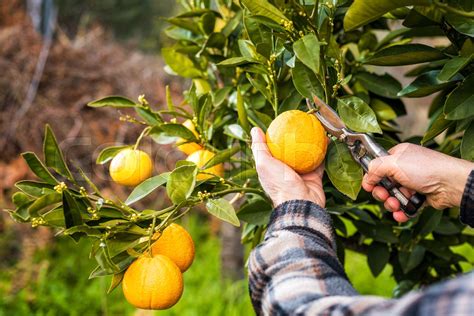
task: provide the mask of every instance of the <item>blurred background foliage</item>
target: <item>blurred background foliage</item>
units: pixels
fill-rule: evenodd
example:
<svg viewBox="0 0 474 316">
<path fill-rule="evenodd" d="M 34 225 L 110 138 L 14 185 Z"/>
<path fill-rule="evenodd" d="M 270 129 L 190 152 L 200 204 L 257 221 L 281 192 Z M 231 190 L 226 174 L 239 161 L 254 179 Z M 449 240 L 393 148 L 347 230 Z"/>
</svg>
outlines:
<svg viewBox="0 0 474 316">
<path fill-rule="evenodd" d="M 59 10 L 58 21 L 62 28 L 70 36 L 75 36 L 78 32 L 89 29 L 93 25 L 98 23 L 112 32 L 117 39 L 130 42 L 138 46 L 139 48 L 149 52 L 156 52 L 161 46 L 161 42 L 166 38 L 162 36 L 162 30 L 166 23 L 165 18 L 173 14 L 177 6 L 175 0 L 88 0 L 82 1 L 78 0 L 55 0 Z"/>
</svg>

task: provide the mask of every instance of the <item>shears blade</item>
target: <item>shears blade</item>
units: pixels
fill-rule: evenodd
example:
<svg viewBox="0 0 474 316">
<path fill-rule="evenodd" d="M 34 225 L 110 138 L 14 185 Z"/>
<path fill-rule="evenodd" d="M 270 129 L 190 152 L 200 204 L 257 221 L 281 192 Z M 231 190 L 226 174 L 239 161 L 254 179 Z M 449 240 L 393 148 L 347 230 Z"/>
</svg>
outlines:
<svg viewBox="0 0 474 316">
<path fill-rule="evenodd" d="M 347 129 L 344 123 L 335 111 L 327 104 L 318 97 L 314 95 L 312 102 L 308 99 L 306 99 L 307 105 L 310 110 L 312 109 L 315 110 L 315 114 L 328 133 L 338 138 L 345 132 L 343 131 Z"/>
</svg>

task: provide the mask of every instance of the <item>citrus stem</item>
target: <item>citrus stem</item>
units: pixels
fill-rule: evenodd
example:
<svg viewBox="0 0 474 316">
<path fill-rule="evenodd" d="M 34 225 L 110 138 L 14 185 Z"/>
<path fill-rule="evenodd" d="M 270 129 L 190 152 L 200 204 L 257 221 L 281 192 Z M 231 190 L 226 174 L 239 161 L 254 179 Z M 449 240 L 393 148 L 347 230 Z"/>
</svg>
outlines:
<svg viewBox="0 0 474 316">
<path fill-rule="evenodd" d="M 152 225 L 150 230 L 148 242 L 148 246 L 147 248 L 150 255 L 150 256 L 152 255 L 151 250 L 151 245 L 152 237 L 153 237 L 156 224 L 156 213 L 153 217 Z"/>
<path fill-rule="evenodd" d="M 235 188 L 231 189 L 228 189 L 217 192 L 211 193 L 215 196 L 223 196 L 230 193 L 238 193 L 240 192 L 253 193 L 266 197 L 262 191 L 258 189 L 250 188 Z"/>
<path fill-rule="evenodd" d="M 143 131 L 142 131 L 135 144 L 133 149 L 136 150 L 138 148 L 139 144 L 144 136 L 148 135 L 149 132 L 151 128 L 151 126 L 146 127 Z"/>
<path fill-rule="evenodd" d="M 448 12 L 452 13 L 468 18 L 474 18 L 474 12 L 470 12 L 462 10 L 449 6 L 449 4 L 445 3 L 440 2 L 442 1 L 436 0 L 434 2 L 435 6 L 436 6 Z"/>
</svg>

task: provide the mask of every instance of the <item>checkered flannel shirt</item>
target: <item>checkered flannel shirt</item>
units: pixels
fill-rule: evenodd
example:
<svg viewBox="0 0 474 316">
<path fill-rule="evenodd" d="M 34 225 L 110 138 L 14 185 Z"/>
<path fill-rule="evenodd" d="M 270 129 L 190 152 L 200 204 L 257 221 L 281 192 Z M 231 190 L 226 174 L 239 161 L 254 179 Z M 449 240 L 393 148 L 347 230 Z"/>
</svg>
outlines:
<svg viewBox="0 0 474 316">
<path fill-rule="evenodd" d="M 474 272 L 469 273 L 424 289 L 412 292 L 399 299 L 390 299 L 374 296 L 362 296 L 358 294 L 349 281 L 337 257 L 335 239 L 330 216 L 324 209 L 309 201 L 293 200 L 282 204 L 274 210 L 263 243 L 252 252 L 249 259 L 249 285 L 252 303 L 257 314 L 262 315 L 415 315 L 443 316 L 450 315 L 462 316 L 467 315 L 474 316 Z M 470 174 L 464 193 L 461 206 L 461 220 L 473 227 L 474 221 L 474 170 Z"/>
</svg>

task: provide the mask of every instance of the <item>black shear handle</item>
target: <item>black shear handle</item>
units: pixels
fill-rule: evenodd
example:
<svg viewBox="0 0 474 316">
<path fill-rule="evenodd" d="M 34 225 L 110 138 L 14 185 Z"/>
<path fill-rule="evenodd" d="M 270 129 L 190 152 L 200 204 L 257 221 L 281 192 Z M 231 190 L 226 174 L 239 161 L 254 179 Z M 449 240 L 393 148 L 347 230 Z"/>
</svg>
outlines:
<svg viewBox="0 0 474 316">
<path fill-rule="evenodd" d="M 378 183 L 381 185 L 389 192 L 391 196 L 395 197 L 400 203 L 400 207 L 406 216 L 410 217 L 414 217 L 425 202 L 426 198 L 423 194 L 416 193 L 409 198 L 404 195 L 399 189 L 399 185 L 395 182 L 386 177 L 385 177 Z M 368 166 L 371 159 L 367 155 L 360 158 L 360 162 L 363 168 L 367 172 L 368 170 Z"/>
</svg>

